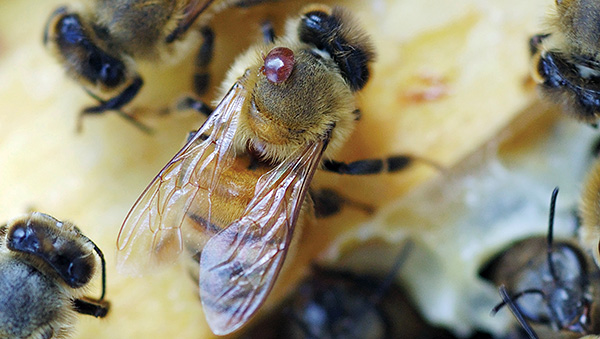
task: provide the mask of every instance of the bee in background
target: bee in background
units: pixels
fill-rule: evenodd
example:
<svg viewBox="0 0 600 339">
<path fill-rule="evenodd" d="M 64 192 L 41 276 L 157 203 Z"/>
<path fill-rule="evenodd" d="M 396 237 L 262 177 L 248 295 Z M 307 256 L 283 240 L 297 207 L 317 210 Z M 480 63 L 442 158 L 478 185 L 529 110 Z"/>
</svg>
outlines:
<svg viewBox="0 0 600 339">
<path fill-rule="evenodd" d="M 556 0 L 556 8 L 547 18 L 547 29 L 545 33 L 539 34 L 531 38 L 530 45 L 532 56 L 532 76 L 538 84 L 542 94 L 555 102 L 562 104 L 565 112 L 579 120 L 595 125 L 600 111 L 600 2 L 592 0 Z"/>
<path fill-rule="evenodd" d="M 110 304 L 104 300 L 105 290 L 105 262 L 101 250 L 74 225 L 66 222 L 61 222 L 46 214 L 34 212 L 0 227 L 0 338 L 64 338 L 72 332 L 76 312 L 97 317 L 106 317 Z M 97 300 L 83 295 L 85 287 L 88 286 L 96 271 L 96 261 L 94 253 L 100 258 L 102 275 L 102 294 Z"/>
<path fill-rule="evenodd" d="M 66 7 L 60 7 L 49 17 L 44 34 L 44 44 L 49 47 L 64 66 L 70 76 L 81 83 L 86 92 L 100 103 L 96 106 L 85 108 L 81 114 L 98 114 L 111 110 L 118 112 L 122 116 L 142 128 L 144 127 L 131 116 L 120 110 L 137 95 L 143 84 L 142 78 L 136 71 L 135 60 L 155 60 L 174 54 L 176 47 L 174 42 L 183 39 L 195 26 L 205 23 L 206 19 L 217 11 L 230 5 L 247 6 L 273 0 L 162 0 L 158 1 L 138 0 L 94 0 L 91 9 L 78 12 Z M 201 93 L 206 90 L 209 79 L 207 67 L 212 58 L 213 32 L 207 27 L 201 27 L 200 32 L 203 38 L 196 63 L 198 71 L 194 78 L 194 84 L 197 91 Z"/>
<path fill-rule="evenodd" d="M 306 8 L 299 17 L 288 21 L 285 36 L 273 39 L 272 43 L 255 45 L 237 59 L 225 81 L 223 98 L 214 110 L 199 102 L 191 103 L 198 109 L 210 114 L 207 120 L 148 186 L 126 217 L 117 241 L 120 271 L 148 271 L 161 264 L 172 262 L 186 249 L 199 259 L 199 290 L 208 324 L 215 334 L 224 335 L 235 331 L 249 321 L 266 299 L 282 268 L 289 249 L 298 238 L 296 230 L 314 217 L 314 210 L 319 210 L 322 216 L 336 212 L 314 207 L 309 188 L 313 175 L 320 166 L 329 171 L 348 174 L 370 174 L 400 170 L 412 163 L 409 156 L 398 156 L 385 159 L 368 159 L 347 164 L 329 160 L 348 138 L 359 116 L 355 94 L 365 86 L 370 76 L 369 67 L 374 55 L 369 38 L 346 10 L 314 5 Z M 342 205 L 335 203 L 330 208 L 337 209 Z"/>
<path fill-rule="evenodd" d="M 537 331 L 574 332 L 580 334 L 594 333 L 598 324 L 590 315 L 597 282 L 593 283 L 589 280 L 593 274 L 589 270 L 596 271 L 594 266 L 577 245 L 566 241 L 554 242 L 553 237 L 553 224 L 558 188 L 554 189 L 551 198 L 548 233 L 546 237 L 533 237 L 518 242 L 491 260 L 480 272 L 480 276 L 500 286 L 504 286 L 525 320 L 542 326 L 536 326 Z M 494 308 L 493 314 L 507 304 L 505 300 Z"/>
<path fill-rule="evenodd" d="M 350 271 L 321 267 L 314 265 L 310 276 L 298 285 L 296 289 L 281 305 L 242 334 L 242 339 L 261 338 L 265 339 L 272 338 L 410 338 L 456 338 L 449 330 L 430 325 L 419 313 L 403 288 L 394 282 L 401 267 L 409 254 L 413 243 L 409 241 L 395 260 L 393 269 L 385 276 L 358 274 Z"/>
</svg>

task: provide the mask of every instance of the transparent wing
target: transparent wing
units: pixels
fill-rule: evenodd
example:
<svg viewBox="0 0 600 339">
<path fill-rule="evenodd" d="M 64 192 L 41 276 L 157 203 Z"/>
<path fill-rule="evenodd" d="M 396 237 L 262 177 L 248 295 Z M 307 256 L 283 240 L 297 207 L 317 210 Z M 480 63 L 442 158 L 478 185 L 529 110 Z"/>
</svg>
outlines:
<svg viewBox="0 0 600 339">
<path fill-rule="evenodd" d="M 207 221 L 210 226 L 211 194 L 217 187 L 221 173 L 232 165 L 234 158 L 232 147 L 233 137 L 236 130 L 239 113 L 247 96 L 247 91 L 239 80 L 226 95 L 212 114 L 194 136 L 167 164 L 153 180 L 138 199 L 128 214 L 120 230 L 117 241 L 119 270 L 123 272 L 136 273 L 146 271 L 159 264 L 173 262 L 182 251 L 184 244 L 184 235 L 182 231 L 182 224 L 190 207 L 200 204 L 208 204 L 208 212 Z M 203 181 L 199 180 L 202 175 Z"/>
<path fill-rule="evenodd" d="M 310 145 L 259 178 L 253 198 L 241 218 L 234 222 L 209 240 L 201 254 L 199 283 L 201 299 L 209 326 L 216 335 L 224 335 L 235 331 L 247 322 L 262 304 L 272 288 L 284 261 L 291 240 L 294 232 L 294 228 L 310 182 L 314 173 L 317 168 L 328 138 Z"/>
</svg>

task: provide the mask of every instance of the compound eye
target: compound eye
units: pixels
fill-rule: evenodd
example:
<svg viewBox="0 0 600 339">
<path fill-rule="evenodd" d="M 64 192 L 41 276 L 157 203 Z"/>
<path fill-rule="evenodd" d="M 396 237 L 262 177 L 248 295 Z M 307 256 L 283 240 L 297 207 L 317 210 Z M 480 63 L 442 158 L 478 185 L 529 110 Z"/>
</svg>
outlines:
<svg viewBox="0 0 600 339">
<path fill-rule="evenodd" d="M 271 50 L 267 55 L 264 60 L 263 72 L 269 81 L 276 84 L 280 84 L 288 79 L 292 71 L 294 64 L 294 56 L 293 51 L 285 47 L 278 47 Z"/>
</svg>

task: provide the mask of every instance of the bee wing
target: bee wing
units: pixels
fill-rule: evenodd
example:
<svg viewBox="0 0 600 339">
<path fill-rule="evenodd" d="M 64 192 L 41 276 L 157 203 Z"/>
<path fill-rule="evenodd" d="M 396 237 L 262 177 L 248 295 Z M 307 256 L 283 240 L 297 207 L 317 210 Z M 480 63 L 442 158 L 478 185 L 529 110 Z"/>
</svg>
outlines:
<svg viewBox="0 0 600 339">
<path fill-rule="evenodd" d="M 241 218 L 231 224 L 209 240 L 201 253 L 199 282 L 201 299 L 208 323 L 214 333 L 220 335 L 231 333 L 246 323 L 262 304 L 272 288 L 284 261 L 307 190 L 329 137 L 308 146 L 260 177 L 255 190 L 255 194 Z"/>
<path fill-rule="evenodd" d="M 183 14 L 180 21 L 175 28 L 166 38 L 166 42 L 168 43 L 172 42 L 177 39 L 191 27 L 199 16 L 215 1 L 213 0 L 194 0 L 187 4 L 183 10 Z"/>
<path fill-rule="evenodd" d="M 239 113 L 247 96 L 247 91 L 239 80 L 226 95 L 203 125 L 189 142 L 172 158 L 147 187 L 129 212 L 122 226 L 117 241 L 119 270 L 133 272 L 146 271 L 156 265 L 174 261 L 183 249 L 182 225 L 187 212 L 194 204 L 207 203 L 209 207 L 208 221 L 210 225 L 210 196 L 217 186 L 222 171 L 230 167 L 234 157 L 232 146 L 233 136 L 236 130 Z M 200 185 L 198 177 L 200 173 L 208 178 L 204 187 Z"/>
</svg>

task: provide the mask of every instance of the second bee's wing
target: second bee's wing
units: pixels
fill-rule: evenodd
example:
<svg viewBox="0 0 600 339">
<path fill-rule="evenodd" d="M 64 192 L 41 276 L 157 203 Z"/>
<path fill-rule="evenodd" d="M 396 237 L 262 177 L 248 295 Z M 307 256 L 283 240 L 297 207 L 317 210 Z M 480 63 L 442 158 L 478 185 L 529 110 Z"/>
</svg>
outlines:
<svg viewBox="0 0 600 339">
<path fill-rule="evenodd" d="M 306 197 L 307 189 L 320 162 L 322 153 L 328 141 L 328 136 L 319 141 L 309 145 L 273 169 L 261 176 L 257 184 L 254 196 L 241 218 L 231 224 L 209 240 L 201 254 L 199 283 L 201 300 L 208 323 L 214 333 L 218 335 L 223 335 L 233 332 L 246 323 L 263 303 L 271 289 L 280 271 L 292 238 L 301 207 Z"/>
<path fill-rule="evenodd" d="M 230 167 L 234 157 L 232 146 L 234 134 L 236 130 L 239 113 L 247 97 L 247 91 L 239 80 L 226 95 L 203 125 L 194 136 L 166 165 L 153 180 L 138 199 L 128 214 L 122 226 L 117 239 L 118 257 L 118 266 L 121 271 L 137 272 L 146 271 L 158 264 L 172 262 L 182 252 L 184 239 L 181 228 L 187 212 L 193 204 L 206 203 L 210 206 L 210 196 L 217 186 L 222 171 Z M 198 179 L 201 174 L 207 178 L 202 186 Z M 207 221 L 210 223 L 210 207 Z"/>
<path fill-rule="evenodd" d="M 192 26 L 196 20 L 215 0 L 192 0 L 187 4 L 183 10 L 183 14 L 179 22 L 175 28 L 166 38 L 166 42 L 170 43 L 176 40 Z"/>
</svg>

